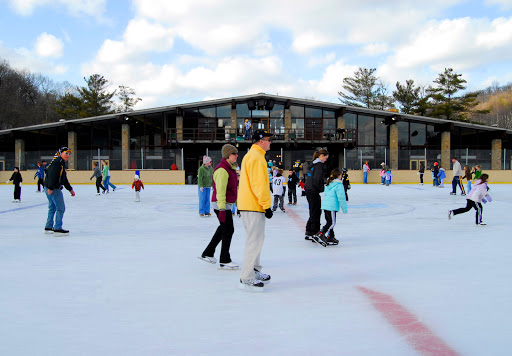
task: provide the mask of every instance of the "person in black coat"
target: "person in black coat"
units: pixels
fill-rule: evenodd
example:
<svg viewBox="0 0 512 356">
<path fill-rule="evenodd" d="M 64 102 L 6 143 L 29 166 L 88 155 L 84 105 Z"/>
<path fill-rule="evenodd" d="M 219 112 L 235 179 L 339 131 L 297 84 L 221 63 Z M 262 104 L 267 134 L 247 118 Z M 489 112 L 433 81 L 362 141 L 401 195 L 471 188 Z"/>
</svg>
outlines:
<svg viewBox="0 0 512 356">
<path fill-rule="evenodd" d="M 343 168 L 342 171 L 342 180 L 344 188 L 346 199 L 346 201 L 349 201 L 348 194 L 347 192 L 351 187 L 347 171 L 347 168 Z"/>
<path fill-rule="evenodd" d="M 289 201 L 288 205 L 296 205 L 297 203 L 297 199 L 296 188 L 299 182 L 299 179 L 293 170 L 290 170 L 289 172 L 287 184 L 288 188 L 288 197 Z"/>
<path fill-rule="evenodd" d="M 329 158 L 329 152 L 325 149 L 321 149 L 314 153 L 313 160 L 309 167 L 305 184 L 306 197 L 309 205 L 309 218 L 306 225 L 305 238 L 307 240 L 312 240 L 312 236 L 316 234 L 320 231 L 321 205 L 321 200 L 320 193 L 324 191 L 324 162 Z"/>
<path fill-rule="evenodd" d="M 14 167 L 14 172 L 11 177 L 6 183 L 7 184 L 12 181 L 14 186 L 14 198 L 13 202 L 15 203 L 19 203 L 21 199 L 21 195 L 22 177 L 19 171 L 19 167 Z"/>
<path fill-rule="evenodd" d="M 57 235 L 69 234 L 69 231 L 62 228 L 62 221 L 65 210 L 64 197 L 63 199 L 62 188 L 65 187 L 71 194 L 71 196 L 75 196 L 75 193 L 67 178 L 65 166 L 66 163 L 69 159 L 71 151 L 68 147 L 62 147 L 55 155 L 53 159 L 47 167 L 47 172 L 44 183 L 46 196 L 49 202 L 48 211 L 48 216 L 45 228 L 45 233 L 53 233 Z"/>
</svg>

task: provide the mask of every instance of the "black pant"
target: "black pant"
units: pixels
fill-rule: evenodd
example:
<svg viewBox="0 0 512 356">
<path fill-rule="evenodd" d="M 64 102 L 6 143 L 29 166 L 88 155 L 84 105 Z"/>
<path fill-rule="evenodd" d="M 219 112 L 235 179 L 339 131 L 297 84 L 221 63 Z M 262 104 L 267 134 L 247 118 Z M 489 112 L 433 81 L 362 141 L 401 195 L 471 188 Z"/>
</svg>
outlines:
<svg viewBox="0 0 512 356">
<path fill-rule="evenodd" d="M 97 192 L 99 195 L 100 191 L 100 187 L 103 191 L 107 190 L 103 187 L 102 182 L 102 177 L 100 176 L 101 177 L 96 177 L 96 184 Z"/>
<path fill-rule="evenodd" d="M 21 186 L 20 188 L 19 184 L 15 184 L 14 189 L 14 197 L 15 201 L 16 199 L 20 200 L 21 194 Z"/>
<path fill-rule="evenodd" d="M 41 187 L 45 188 L 44 187 L 44 180 L 42 178 L 38 178 L 37 184 L 39 193 L 41 191 Z"/>
<path fill-rule="evenodd" d="M 292 204 L 292 202 L 295 203 L 297 203 L 297 198 L 296 189 L 289 188 L 288 191 L 288 195 L 289 203 Z M 293 197 L 293 202 L 292 200 Z"/>
<path fill-rule="evenodd" d="M 325 236 L 329 236 L 333 238 L 335 237 L 334 228 L 336 224 L 336 211 L 332 211 L 324 210 L 324 215 L 326 220 L 326 224 L 324 226 L 321 231 Z"/>
<path fill-rule="evenodd" d="M 478 224 L 482 221 L 483 207 L 481 203 L 474 202 L 473 200 L 467 199 L 467 203 L 466 207 L 453 210 L 453 215 L 456 215 L 468 212 L 473 207 L 476 211 L 476 215 L 475 220 L 476 224 Z"/>
<path fill-rule="evenodd" d="M 224 223 L 219 221 L 220 224 L 213 236 L 210 242 L 204 251 L 203 250 L 202 256 L 214 257 L 215 251 L 218 244 L 222 241 L 222 244 L 219 263 L 226 264 L 232 262 L 229 251 L 232 238 L 234 231 L 233 219 L 231 211 L 226 211 L 226 218 Z M 213 209 L 218 218 L 219 210 Z"/>
<path fill-rule="evenodd" d="M 309 218 L 306 225 L 306 235 L 310 236 L 315 234 L 320 231 L 321 206 L 321 198 L 319 193 L 312 192 L 306 191 L 306 197 L 308 201 L 309 207 Z"/>
<path fill-rule="evenodd" d="M 455 193 L 456 195 L 457 186 L 459 186 L 461 190 L 462 194 L 465 194 L 465 190 L 463 185 L 462 182 L 458 176 L 455 176 L 452 181 L 452 193 Z"/>
<path fill-rule="evenodd" d="M 424 173 L 420 173 L 420 183 L 423 184 L 424 182 L 423 181 L 423 177 Z"/>
</svg>

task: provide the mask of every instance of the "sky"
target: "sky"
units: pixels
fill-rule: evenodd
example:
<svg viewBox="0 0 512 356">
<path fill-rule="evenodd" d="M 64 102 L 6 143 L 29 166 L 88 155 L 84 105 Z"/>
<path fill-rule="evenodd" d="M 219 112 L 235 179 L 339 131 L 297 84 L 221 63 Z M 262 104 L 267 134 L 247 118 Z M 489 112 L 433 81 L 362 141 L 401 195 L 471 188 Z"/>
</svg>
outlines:
<svg viewBox="0 0 512 356">
<path fill-rule="evenodd" d="M 12 203 L 13 184 L 0 184 L 0 355 L 107 355 L 112 356 L 231 355 L 450 356 L 509 356 L 512 345 L 510 334 L 512 259 L 510 212 L 512 201 L 512 184 L 489 183 L 492 202 L 484 205 L 483 218 L 487 226 L 475 226 L 475 210 L 448 219 L 447 210 L 466 206 L 466 197 L 449 195 L 450 188 L 438 189 L 427 182 L 423 186 L 416 184 L 351 184 L 347 214 L 338 213 L 334 230 L 340 245 L 326 247 L 304 240 L 304 228 L 309 214 L 306 198 L 299 195 L 297 206 L 286 206 L 286 214 L 278 210 L 264 225 L 265 239 L 261 255 L 262 272 L 272 275 L 262 294 L 238 289 L 241 270 L 219 270 L 219 264 L 210 264 L 196 258 L 203 252 L 218 226 L 217 218 L 199 218 L 197 185 L 164 185 L 146 184 L 137 203 L 130 185 L 119 185 L 115 192 L 97 197 L 94 184 L 72 184 L 76 194 L 73 198 L 64 190 L 66 209 L 62 226 L 71 232 L 66 238 L 43 234 L 48 204 L 45 194 L 36 193 L 36 186 L 29 173 L 21 172 L 24 179 L 20 203 Z M 246 235 L 241 219 L 235 217 L 230 254 L 233 261 L 242 265 Z M 221 245 L 213 255 L 219 259 Z"/>
<path fill-rule="evenodd" d="M 104 76 L 113 89 L 123 85 L 131 87 L 142 100 L 136 105 L 139 109 L 264 92 L 270 94 L 337 102 L 343 79 L 352 76 L 359 67 L 377 69 L 376 74 L 387 86 L 390 94 L 395 88 L 395 83 L 413 79 L 417 84 L 428 85 L 446 68 L 452 68 L 467 81 L 468 90 L 482 89 L 496 83 L 503 85 L 512 81 L 512 0 L 440 0 L 422 1 L 392 0 L 383 2 L 378 0 L 281 0 L 249 2 L 234 0 L 144 0 L 122 1 L 90 0 L 0 0 L 0 59 L 7 61 L 11 67 L 45 75 L 58 82 L 67 81 L 74 85 L 85 86 L 84 79 L 96 73 Z"/>
</svg>

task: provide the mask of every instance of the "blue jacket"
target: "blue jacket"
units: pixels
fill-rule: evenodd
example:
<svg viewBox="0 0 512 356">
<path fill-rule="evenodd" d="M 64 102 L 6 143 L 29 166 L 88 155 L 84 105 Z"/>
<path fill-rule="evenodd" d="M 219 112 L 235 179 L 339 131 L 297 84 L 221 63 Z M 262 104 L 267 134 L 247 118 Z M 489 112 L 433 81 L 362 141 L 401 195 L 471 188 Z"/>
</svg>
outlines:
<svg viewBox="0 0 512 356">
<path fill-rule="evenodd" d="M 321 209 L 329 211 L 339 211 L 341 206 L 343 213 L 347 213 L 347 207 L 344 187 L 341 181 L 335 180 L 325 187 L 324 197 L 321 204 Z"/>
<path fill-rule="evenodd" d="M 45 172 L 45 168 L 43 166 L 39 166 L 37 170 L 35 175 L 34 178 L 38 177 L 39 178 L 44 179 Z"/>
</svg>

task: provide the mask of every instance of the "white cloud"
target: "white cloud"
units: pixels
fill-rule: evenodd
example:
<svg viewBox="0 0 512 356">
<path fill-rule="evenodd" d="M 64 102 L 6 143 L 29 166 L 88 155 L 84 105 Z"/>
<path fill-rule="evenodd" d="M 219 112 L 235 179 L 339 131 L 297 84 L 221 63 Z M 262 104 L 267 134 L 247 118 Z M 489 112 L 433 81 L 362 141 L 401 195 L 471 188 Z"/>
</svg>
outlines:
<svg viewBox="0 0 512 356">
<path fill-rule="evenodd" d="M 47 59 L 41 58 L 33 51 L 24 47 L 12 48 L 6 48 L 0 40 L 0 58 L 5 59 L 11 67 L 20 70 L 28 70 L 33 73 L 42 73 L 43 75 L 60 74 L 66 73 L 68 69 L 67 66 L 53 63 Z"/>
<path fill-rule="evenodd" d="M 63 41 L 59 39 L 52 35 L 45 32 L 40 35 L 39 36 L 36 41 L 35 50 L 38 56 L 45 58 L 51 57 L 54 58 L 60 58 L 63 54 Z"/>
<path fill-rule="evenodd" d="M 96 17 L 101 17 L 105 10 L 106 6 L 106 0 L 28 0 L 7 0 L 9 6 L 17 13 L 23 16 L 27 16 L 31 15 L 37 7 L 51 6 L 56 7 L 64 7 L 68 13 L 74 16 L 86 15 Z"/>
<path fill-rule="evenodd" d="M 351 77 L 358 68 L 358 66 L 345 64 L 342 59 L 328 66 L 327 66 L 320 80 L 313 80 L 307 81 L 307 90 L 309 93 L 313 93 L 332 98 L 337 97 L 337 93 L 342 90 L 342 85 L 344 77 Z"/>
<path fill-rule="evenodd" d="M 312 68 L 317 66 L 324 65 L 328 64 L 335 60 L 336 56 L 335 52 L 331 52 L 323 56 L 311 56 L 308 62 L 308 67 Z"/>
<path fill-rule="evenodd" d="M 361 55 L 372 56 L 383 54 L 389 51 L 389 46 L 385 43 L 371 43 L 362 47 L 360 51 L 359 52 Z"/>
<path fill-rule="evenodd" d="M 499 7 L 504 10 L 508 10 L 512 8 L 512 1 L 510 0 L 486 0 L 485 3 L 490 6 L 492 6 L 494 5 Z"/>
</svg>

